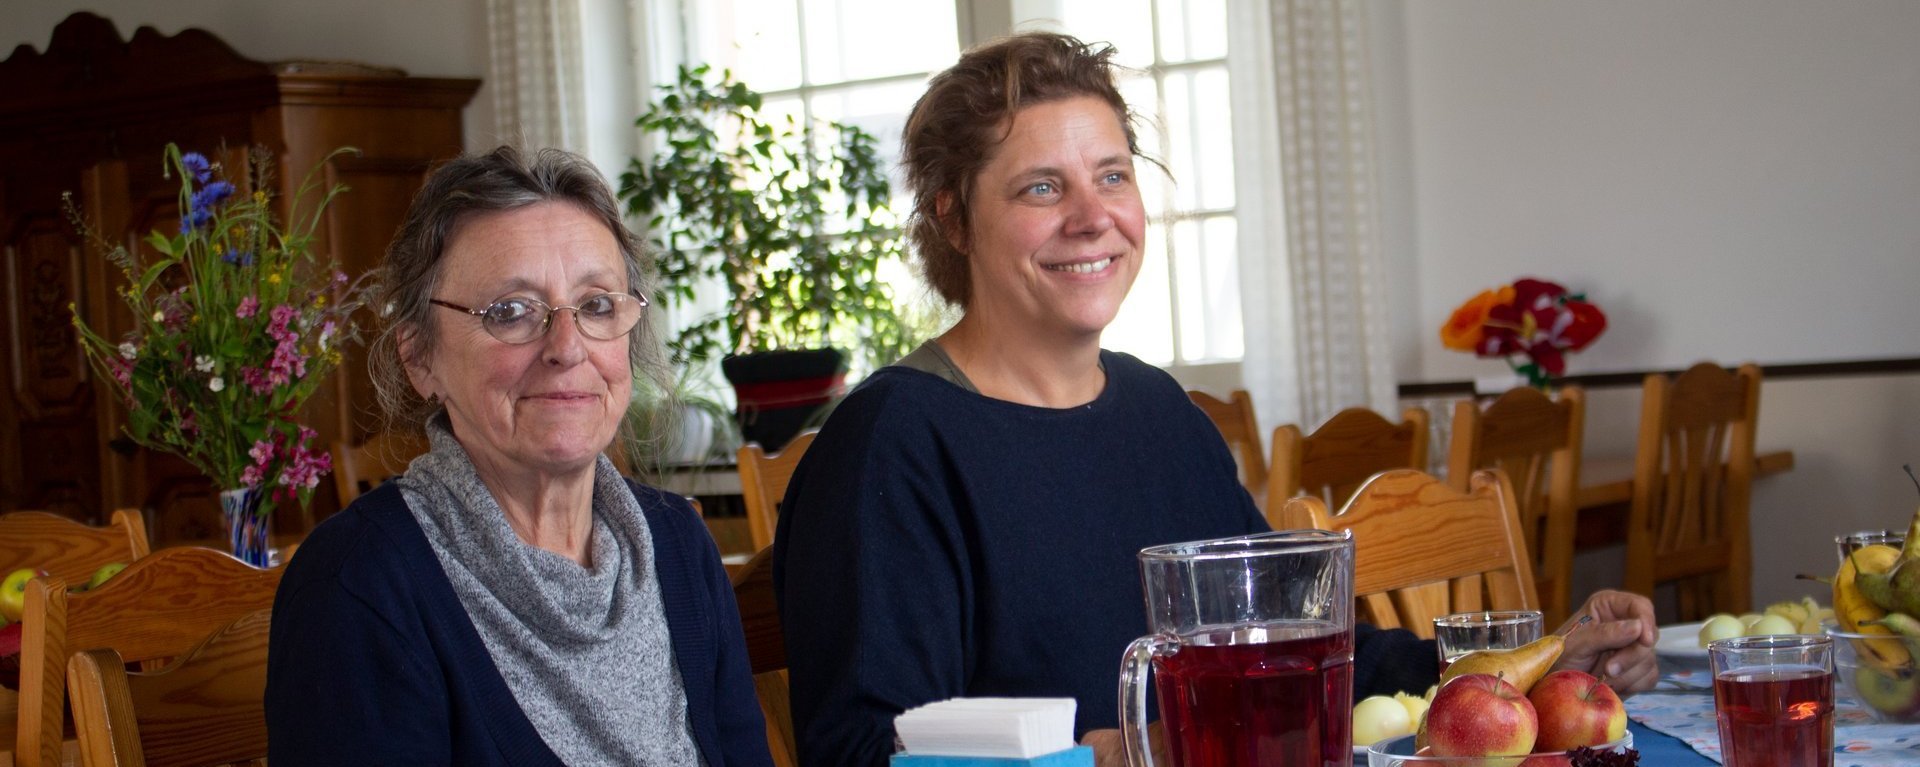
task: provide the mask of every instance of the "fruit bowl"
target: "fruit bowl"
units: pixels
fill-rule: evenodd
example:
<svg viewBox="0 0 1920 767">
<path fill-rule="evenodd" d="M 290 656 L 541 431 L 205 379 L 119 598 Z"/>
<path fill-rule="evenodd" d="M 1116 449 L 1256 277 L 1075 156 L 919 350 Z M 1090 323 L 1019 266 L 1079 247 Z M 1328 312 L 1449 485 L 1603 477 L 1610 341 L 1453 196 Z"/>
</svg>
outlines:
<svg viewBox="0 0 1920 767">
<path fill-rule="evenodd" d="M 1367 749 L 1369 767 L 1567 767 L 1571 765 L 1570 752 L 1536 753 L 1521 757 L 1510 756 L 1492 757 L 1451 757 L 1414 755 L 1414 736 L 1404 736 L 1375 743 Z M 1595 751 L 1618 753 L 1633 747 L 1633 735 L 1629 732 L 1619 740 L 1595 747 Z"/>
<path fill-rule="evenodd" d="M 1842 691 L 1866 709 L 1878 722 L 1897 723 L 1920 723 L 1920 671 L 1910 656 L 1904 663 L 1889 664 L 1870 657 L 1863 657 L 1862 648 L 1866 642 L 1884 642 L 1901 645 L 1903 640 L 1882 635 L 1867 635 L 1846 632 L 1835 626 L 1828 625 L 1825 632 L 1834 639 L 1836 674 Z"/>
</svg>

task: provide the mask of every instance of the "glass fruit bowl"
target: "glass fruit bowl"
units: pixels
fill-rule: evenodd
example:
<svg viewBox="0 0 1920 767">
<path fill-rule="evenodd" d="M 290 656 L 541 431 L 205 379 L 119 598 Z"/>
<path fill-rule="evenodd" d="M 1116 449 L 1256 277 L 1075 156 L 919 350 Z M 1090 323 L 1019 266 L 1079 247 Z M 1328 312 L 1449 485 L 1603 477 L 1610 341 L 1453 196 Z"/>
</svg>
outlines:
<svg viewBox="0 0 1920 767">
<path fill-rule="evenodd" d="M 1836 673 L 1841 690 L 1867 710 L 1878 722 L 1901 723 L 1920 723 L 1920 673 L 1910 651 L 1904 662 L 1889 663 L 1871 653 L 1870 647 L 1895 648 L 1911 648 L 1910 644 L 1896 637 L 1848 633 L 1829 623 L 1824 629 L 1834 640 Z"/>
<path fill-rule="evenodd" d="M 1367 748 L 1368 767 L 1570 767 L 1569 752 L 1537 753 L 1523 757 L 1509 756 L 1487 757 L 1451 757 L 1414 755 L 1414 736 L 1409 735 L 1381 741 Z M 1594 747 L 1595 751 L 1620 752 L 1633 747 L 1633 736 L 1630 731 L 1617 741 Z"/>
</svg>

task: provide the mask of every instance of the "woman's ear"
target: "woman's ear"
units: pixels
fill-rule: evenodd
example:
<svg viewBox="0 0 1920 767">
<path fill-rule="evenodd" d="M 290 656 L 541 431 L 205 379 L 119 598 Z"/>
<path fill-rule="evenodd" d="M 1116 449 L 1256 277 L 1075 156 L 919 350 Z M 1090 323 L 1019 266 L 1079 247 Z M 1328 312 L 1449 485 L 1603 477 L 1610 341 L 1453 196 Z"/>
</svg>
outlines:
<svg viewBox="0 0 1920 767">
<path fill-rule="evenodd" d="M 935 203 L 935 215 L 942 234 L 951 247 L 963 255 L 968 253 L 968 235 L 965 224 L 958 212 L 957 199 L 952 191 L 938 193 Z"/>
<path fill-rule="evenodd" d="M 433 374 L 429 360 L 424 357 L 417 329 L 411 325 L 403 325 L 395 330 L 399 357 L 411 384 L 422 398 L 429 401 L 434 400 L 439 393 L 437 380 Z"/>
</svg>

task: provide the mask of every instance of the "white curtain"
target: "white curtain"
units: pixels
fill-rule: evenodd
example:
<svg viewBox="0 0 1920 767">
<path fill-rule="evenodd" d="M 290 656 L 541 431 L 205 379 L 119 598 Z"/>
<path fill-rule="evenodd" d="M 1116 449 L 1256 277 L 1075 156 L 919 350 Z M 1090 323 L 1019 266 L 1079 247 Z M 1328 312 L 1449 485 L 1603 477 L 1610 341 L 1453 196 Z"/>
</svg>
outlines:
<svg viewBox="0 0 1920 767">
<path fill-rule="evenodd" d="M 579 0 L 488 0 L 490 39 L 490 78 L 487 84 L 494 94 L 497 140 L 529 148 L 557 147 L 581 153 L 587 151 L 585 98 Z"/>
<path fill-rule="evenodd" d="M 1367 29 L 1361 0 L 1234 0 L 1234 89 L 1252 94 L 1235 109 L 1236 152 L 1241 170 L 1238 188 L 1245 211 L 1285 211 L 1285 216 L 1242 216 L 1242 299 L 1246 344 L 1242 374 L 1266 429 L 1285 422 L 1312 429 L 1342 408 L 1365 405 L 1392 417 L 1397 403 L 1378 236 Z"/>
</svg>

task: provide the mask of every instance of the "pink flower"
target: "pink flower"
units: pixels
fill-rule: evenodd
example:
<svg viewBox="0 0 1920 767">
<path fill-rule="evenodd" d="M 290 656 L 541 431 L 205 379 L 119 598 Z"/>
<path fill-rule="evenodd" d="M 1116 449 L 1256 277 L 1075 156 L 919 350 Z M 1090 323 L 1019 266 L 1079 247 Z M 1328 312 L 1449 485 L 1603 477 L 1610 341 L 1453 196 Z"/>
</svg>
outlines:
<svg viewBox="0 0 1920 767">
<path fill-rule="evenodd" d="M 256 315 L 259 308 L 259 302 L 257 298 L 253 296 L 243 298 L 236 309 L 235 314 L 237 318 L 244 319 L 250 318 Z"/>
</svg>

